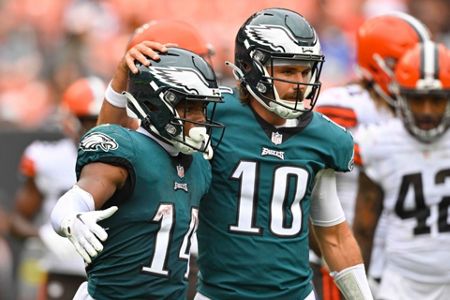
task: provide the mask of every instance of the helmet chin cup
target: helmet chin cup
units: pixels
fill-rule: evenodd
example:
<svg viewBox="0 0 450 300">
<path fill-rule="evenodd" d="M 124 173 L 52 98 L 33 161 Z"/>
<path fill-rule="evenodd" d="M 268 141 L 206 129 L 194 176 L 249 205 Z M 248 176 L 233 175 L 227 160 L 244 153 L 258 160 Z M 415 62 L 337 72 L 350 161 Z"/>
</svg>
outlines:
<svg viewBox="0 0 450 300">
<path fill-rule="evenodd" d="M 285 119 L 294 119 L 299 117 L 302 113 L 303 112 L 291 109 L 290 109 L 275 102 L 270 102 L 269 106 L 270 106 L 272 112 Z M 280 102 L 288 106 L 293 105 L 288 102 L 289 101 L 278 100 L 278 102 Z M 302 110 L 303 106 L 300 102 L 297 106 Z"/>
<path fill-rule="evenodd" d="M 174 143 L 175 148 L 184 154 L 191 154 L 198 151 L 206 151 L 210 149 L 205 147 L 210 138 L 205 127 L 194 127 L 189 130 L 189 136 L 185 136 L 184 142 L 176 141 Z"/>
</svg>

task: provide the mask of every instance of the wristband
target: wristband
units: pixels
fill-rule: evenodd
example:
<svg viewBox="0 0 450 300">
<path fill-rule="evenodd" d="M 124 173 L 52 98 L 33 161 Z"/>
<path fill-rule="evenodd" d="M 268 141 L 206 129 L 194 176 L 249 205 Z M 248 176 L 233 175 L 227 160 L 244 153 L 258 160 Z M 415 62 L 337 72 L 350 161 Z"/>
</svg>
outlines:
<svg viewBox="0 0 450 300">
<path fill-rule="evenodd" d="M 62 196 L 61 196 L 56 204 L 53 209 L 50 217 L 51 223 L 55 231 L 62 236 L 66 237 L 71 235 L 70 228 L 71 224 L 73 224 L 74 220 L 79 213 L 87 212 L 95 210 L 95 203 L 93 198 L 91 194 L 78 186 L 74 185 L 73 187 Z"/>
<path fill-rule="evenodd" d="M 360 264 L 347 268 L 339 272 L 332 272 L 330 275 L 333 277 L 335 282 L 339 289 L 346 299 L 363 300 L 373 300 L 373 296 L 372 296 L 366 276 L 365 269 L 363 264 Z"/>
<path fill-rule="evenodd" d="M 105 100 L 111 104 L 112 105 L 119 108 L 125 108 L 127 105 L 127 100 L 126 96 L 121 93 L 116 92 L 112 87 L 110 82 L 105 92 Z"/>
</svg>

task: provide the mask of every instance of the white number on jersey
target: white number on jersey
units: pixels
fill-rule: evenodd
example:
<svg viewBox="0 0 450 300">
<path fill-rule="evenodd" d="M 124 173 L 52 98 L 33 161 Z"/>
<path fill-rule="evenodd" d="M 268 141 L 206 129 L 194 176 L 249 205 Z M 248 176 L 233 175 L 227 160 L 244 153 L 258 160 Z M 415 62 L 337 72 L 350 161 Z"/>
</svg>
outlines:
<svg viewBox="0 0 450 300">
<path fill-rule="evenodd" d="M 273 184 L 270 205 L 270 231 L 276 235 L 285 237 L 298 235 L 302 228 L 302 221 L 301 202 L 306 192 L 308 179 L 309 175 L 307 171 L 301 168 L 289 166 L 284 166 L 276 169 L 273 175 Z M 258 162 L 245 161 L 241 161 L 235 170 L 231 177 L 240 181 L 240 187 L 237 217 L 237 224 L 229 226 L 229 230 L 234 232 L 260 234 L 263 230 L 255 224 L 257 201 L 258 197 L 255 192 L 258 186 L 257 177 L 258 169 Z M 288 199 L 289 182 L 296 181 L 294 200 L 289 208 L 291 217 L 291 222 L 290 226 L 286 226 L 284 208 L 286 207 L 285 203 Z"/>
<path fill-rule="evenodd" d="M 160 204 L 160 205 L 155 215 L 152 220 L 160 223 L 160 228 L 156 236 L 154 252 L 153 252 L 150 266 L 141 267 L 143 272 L 153 273 L 161 275 L 168 276 L 170 271 L 167 268 L 167 255 L 171 237 L 175 218 L 174 213 L 174 204 Z M 184 237 L 179 253 L 179 257 L 185 260 L 189 260 L 189 256 L 192 236 L 196 230 L 198 223 L 198 209 L 192 207 L 190 225 Z M 185 275 L 186 279 L 189 271 L 188 268 Z"/>
</svg>

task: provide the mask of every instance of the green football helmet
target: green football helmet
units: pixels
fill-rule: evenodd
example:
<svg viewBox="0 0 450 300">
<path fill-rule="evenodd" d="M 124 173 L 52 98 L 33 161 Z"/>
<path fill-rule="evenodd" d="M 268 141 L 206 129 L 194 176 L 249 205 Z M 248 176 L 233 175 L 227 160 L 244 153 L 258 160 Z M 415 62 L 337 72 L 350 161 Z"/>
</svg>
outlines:
<svg viewBox="0 0 450 300">
<path fill-rule="evenodd" d="M 160 59 L 156 61 L 151 61 L 151 66 L 146 66 L 136 62 L 139 71 L 137 74 L 129 73 L 128 87 L 125 93 L 128 99 L 130 108 L 141 120 L 141 126 L 149 132 L 171 144 L 179 151 L 185 154 L 191 154 L 197 151 L 203 152 L 207 158 L 211 158 L 213 151 L 210 138 L 212 128 L 223 130 L 223 126 L 213 121 L 215 105 L 223 101 L 216 79 L 215 73 L 207 62 L 197 54 L 181 48 L 170 48 L 166 53 L 159 53 Z M 178 107 L 186 107 L 189 101 L 201 102 L 204 107 L 205 121 L 200 123 L 186 118 L 181 118 L 176 109 Z M 185 134 L 183 129 L 186 123 L 191 123 L 195 126 L 189 131 L 189 135 Z M 212 111 L 207 114 L 207 109 Z"/>
</svg>

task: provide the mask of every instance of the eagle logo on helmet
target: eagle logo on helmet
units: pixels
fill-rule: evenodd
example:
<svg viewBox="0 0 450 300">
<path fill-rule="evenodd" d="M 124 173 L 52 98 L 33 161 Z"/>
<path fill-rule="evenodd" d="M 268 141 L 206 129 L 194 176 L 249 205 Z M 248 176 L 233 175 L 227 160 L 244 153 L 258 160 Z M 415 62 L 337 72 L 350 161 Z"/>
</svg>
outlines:
<svg viewBox="0 0 450 300">
<path fill-rule="evenodd" d="M 161 82 L 169 86 L 182 90 L 188 94 L 194 95 L 213 96 L 220 96 L 220 89 L 210 88 L 204 78 L 196 71 L 192 69 L 187 68 L 173 67 L 149 67 L 149 70 L 154 77 Z"/>
<path fill-rule="evenodd" d="M 305 50 L 311 51 L 306 47 L 302 47 L 297 44 L 295 39 L 292 35 L 292 33 L 282 26 L 274 25 L 248 25 L 244 28 L 248 38 L 261 45 L 269 47 L 275 51 L 285 53 L 305 53 Z"/>
<path fill-rule="evenodd" d="M 100 151 L 108 152 L 111 150 L 115 150 L 119 147 L 117 143 L 114 139 L 107 135 L 103 133 L 98 132 L 94 132 L 85 136 L 81 142 L 80 143 L 80 149 L 84 151 Z"/>
</svg>

